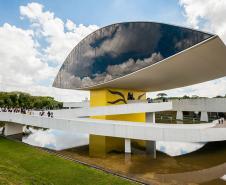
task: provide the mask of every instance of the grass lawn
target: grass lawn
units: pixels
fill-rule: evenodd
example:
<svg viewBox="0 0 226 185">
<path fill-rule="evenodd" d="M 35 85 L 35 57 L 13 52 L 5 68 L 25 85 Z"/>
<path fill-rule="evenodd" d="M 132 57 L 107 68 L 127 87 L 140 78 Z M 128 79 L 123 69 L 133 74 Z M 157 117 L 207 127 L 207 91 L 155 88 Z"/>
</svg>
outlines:
<svg viewBox="0 0 226 185">
<path fill-rule="evenodd" d="M 90 168 L 86 166 L 63 159 L 59 157 L 55 156 L 18 142 L 13 141 L 0 137 L 0 184 L 3 185 L 78 185 L 82 184 L 87 185 L 106 185 L 121 185 L 134 184 L 131 182 L 112 175 L 105 173 L 101 171 Z"/>
</svg>

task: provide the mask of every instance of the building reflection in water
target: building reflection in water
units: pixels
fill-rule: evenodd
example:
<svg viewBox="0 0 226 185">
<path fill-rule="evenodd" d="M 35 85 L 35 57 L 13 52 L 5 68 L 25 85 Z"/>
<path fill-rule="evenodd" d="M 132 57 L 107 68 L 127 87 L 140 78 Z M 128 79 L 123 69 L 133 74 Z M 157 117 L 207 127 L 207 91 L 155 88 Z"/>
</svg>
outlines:
<svg viewBox="0 0 226 185">
<path fill-rule="evenodd" d="M 84 145 L 88 145 L 88 134 L 83 134 L 73 133 L 56 130 L 51 129 L 45 130 L 30 128 L 31 134 L 26 137 L 23 138 L 23 142 L 36 146 L 43 147 L 55 150 L 60 150 L 75 147 Z M 157 150 L 167 154 L 168 155 L 173 156 L 177 156 L 186 154 L 194 151 L 199 149 L 205 145 L 205 143 L 191 143 L 173 142 L 169 142 L 157 141 Z"/>
<path fill-rule="evenodd" d="M 158 142 L 157 145 L 158 152 L 157 153 L 157 159 L 153 159 L 143 152 L 139 152 L 135 155 L 133 154 L 127 155 L 120 153 L 110 153 L 105 157 L 99 158 L 89 157 L 87 143 L 88 145 L 88 135 L 84 134 L 75 134 L 51 129 L 45 130 L 29 128 L 32 133 L 29 135 L 23 138 L 23 142 L 33 145 L 63 151 L 57 151 L 60 153 L 76 159 L 114 171 L 152 184 L 166 184 L 187 185 L 194 184 L 217 185 L 226 184 L 226 142 L 218 142 L 205 144 L 201 143 L 189 143 L 167 142 Z M 163 150 L 166 154 L 159 152 Z"/>
<path fill-rule="evenodd" d="M 34 145 L 58 150 L 62 149 L 71 148 L 66 150 L 59 151 L 59 153 L 70 156 L 70 157 L 87 162 L 91 164 L 98 165 L 101 167 L 108 168 L 119 173 L 140 179 L 149 183 L 156 184 L 176 184 L 180 185 L 183 184 L 188 185 L 192 183 L 195 184 L 202 184 L 202 183 L 210 185 L 215 184 L 225 184 L 226 164 L 226 143 L 224 142 L 203 144 L 205 143 L 189 143 L 167 142 L 157 142 L 157 148 L 159 151 L 157 154 L 157 159 L 153 159 L 145 154 L 144 152 L 139 152 L 135 155 L 128 155 L 116 153 L 111 153 L 102 158 L 90 158 L 88 155 L 88 135 L 84 134 L 75 134 L 54 130 L 38 131 L 33 129 L 31 135 L 23 139 L 24 142 Z M 163 150 L 166 154 L 159 152 Z"/>
</svg>

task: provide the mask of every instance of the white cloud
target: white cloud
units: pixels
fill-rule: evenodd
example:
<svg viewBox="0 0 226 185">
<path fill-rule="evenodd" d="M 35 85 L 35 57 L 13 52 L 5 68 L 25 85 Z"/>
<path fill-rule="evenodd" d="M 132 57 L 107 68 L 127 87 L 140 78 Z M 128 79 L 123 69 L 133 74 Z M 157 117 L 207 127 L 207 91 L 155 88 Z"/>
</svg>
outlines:
<svg viewBox="0 0 226 185">
<path fill-rule="evenodd" d="M 53 96 L 62 101 L 78 101 L 88 96 L 88 93 L 79 92 L 77 91 L 56 89 L 51 87 L 53 79 L 55 78 L 59 68 L 70 51 L 77 43 L 87 35 L 98 28 L 96 25 L 83 26 L 82 24 L 77 26 L 75 23 L 70 20 L 66 22 L 55 16 L 53 12 L 45 11 L 43 5 L 36 3 L 30 3 L 25 6 L 20 6 L 20 14 L 22 21 L 27 18 L 30 22 L 30 28 L 26 30 L 6 23 L 0 26 L 0 57 L 1 55 L 0 64 L 0 85 L 1 91 L 11 91 L 16 90 L 25 91 L 37 95 L 48 95 Z M 45 45 L 41 44 L 43 40 L 47 43 Z M 54 64 L 56 65 L 49 65 Z"/>
<path fill-rule="evenodd" d="M 25 91 L 37 95 L 51 95 L 62 101 L 78 101 L 88 96 L 90 94 L 84 92 L 69 90 L 62 90 L 50 87 L 55 76 L 59 68 L 67 55 L 76 44 L 87 35 L 99 27 L 95 25 L 84 26 L 83 24 L 77 25 L 71 20 L 63 21 L 52 12 L 44 10 L 44 6 L 38 3 L 30 3 L 25 6 L 20 6 L 20 14 L 22 21 L 27 18 L 30 22 L 30 29 L 23 29 L 6 23 L 0 26 L 0 84 L 0 89 L 8 91 L 17 90 Z M 226 42 L 226 5 L 224 0 L 214 1 L 208 0 L 203 3 L 203 1 L 197 0 L 180 0 L 180 4 L 184 9 L 188 24 L 194 27 L 204 29 L 219 34 Z M 190 95 L 195 94 L 202 96 L 213 96 L 226 94 L 226 78 L 221 79 L 192 86 L 169 91 L 165 91 L 170 95 L 182 95 L 186 94 Z M 46 43 L 44 46 L 42 43 L 43 39 Z M 51 67 L 50 63 L 53 63 L 55 67 Z M 155 95 L 155 93 L 151 93 L 151 95 Z"/>
<path fill-rule="evenodd" d="M 226 175 L 225 175 L 220 178 L 225 181 L 226 181 Z"/>
<path fill-rule="evenodd" d="M 50 133 L 47 133 L 50 131 L 43 132 L 45 131 L 39 130 L 36 131 L 32 134 L 28 136 L 29 137 L 23 139 L 23 142 L 33 145 L 43 147 L 48 146 L 52 146 L 52 148 L 56 148 L 56 139 L 54 135 Z"/>
<path fill-rule="evenodd" d="M 1 83 L 0 82 L 0 87 L 1 91 L 8 91 L 6 92 L 13 91 L 18 91 L 27 92 L 33 95 L 37 96 L 41 95 L 42 96 L 53 96 L 56 100 L 64 102 L 77 102 L 89 98 L 89 92 L 85 91 L 78 91 L 74 90 L 60 89 L 52 87 L 48 87 L 40 85 L 35 84 L 33 85 L 14 84 L 6 83 L 7 84 Z"/>
<path fill-rule="evenodd" d="M 184 9 L 185 15 L 187 19 L 188 24 L 195 28 L 199 28 L 204 29 L 210 32 L 211 32 L 218 34 L 226 43 L 226 1 L 224 0 L 216 0 L 218 1 L 210 0 L 204 0 L 206 1 L 200 0 L 180 0 L 180 4 Z"/>
<path fill-rule="evenodd" d="M 131 73 L 154 63 L 161 60 L 162 58 L 161 54 L 159 53 L 154 53 L 149 57 L 147 58 L 134 60 L 131 58 L 123 63 L 122 64 L 110 65 L 107 68 L 106 72 L 101 73 L 94 76 L 96 77 L 92 79 L 89 77 L 85 77 L 81 79 L 80 77 L 76 76 L 74 76 L 68 73 L 67 70 L 62 70 L 60 75 L 59 76 L 64 79 L 68 79 L 66 80 L 68 81 L 61 83 L 61 87 L 70 89 L 71 88 L 76 88 L 82 86 L 82 87 L 91 86 L 98 83 L 103 82 L 105 82 L 118 77 Z M 60 78 L 56 80 L 58 84 L 60 82 Z"/>
<path fill-rule="evenodd" d="M 95 25 L 85 26 L 81 24 L 77 26 L 73 21 L 69 20 L 65 23 L 59 18 L 55 16 L 53 12 L 48 11 L 44 11 L 43 5 L 36 3 L 30 3 L 25 6 L 20 6 L 20 11 L 22 18 L 28 18 L 32 25 L 36 33 L 41 35 L 47 41 L 48 45 L 44 50 L 44 52 L 46 55 L 46 60 L 55 62 L 58 64 L 62 64 L 66 57 L 75 45 L 83 38 L 92 32 L 99 28 Z M 67 28 L 67 31 L 64 29 Z"/>
<path fill-rule="evenodd" d="M 36 48 L 36 44 L 33 38 L 34 34 L 32 30 L 24 30 L 16 27 L 6 23 L 0 28 L 0 57 L 1 55 L 0 64 L 0 83 L 6 83 L 26 85 L 33 85 L 41 80 L 45 80 L 55 75 L 56 71 L 55 69 L 48 66 L 48 64 L 43 62 L 39 57 L 39 53 Z"/>
<path fill-rule="evenodd" d="M 36 146 L 43 147 L 56 150 L 61 150 L 69 148 L 81 146 L 86 145 L 89 143 L 89 138 L 88 134 L 77 133 L 71 132 L 67 132 L 51 129 L 45 131 L 41 130 L 34 129 L 30 128 L 29 130 L 31 130 L 32 134 L 31 134 L 27 137 L 23 138 L 23 142 L 27 143 L 28 144 Z"/>
<path fill-rule="evenodd" d="M 224 77 L 219 79 L 206 82 L 197 84 L 194 85 L 181 88 L 171 89 L 173 90 L 160 91 L 166 93 L 169 97 L 176 96 L 182 96 L 186 95 L 190 96 L 195 95 L 202 97 L 214 97 L 220 95 L 224 96 L 226 93 L 226 78 Z M 160 92 L 151 92 L 153 93 L 148 93 L 148 96 L 151 97 L 156 97 L 156 95 Z"/>
<path fill-rule="evenodd" d="M 157 150 L 158 150 L 167 154 L 171 156 L 176 156 L 183 155 L 189 153 L 190 153 L 199 149 L 205 145 L 205 143 L 191 143 L 175 142 L 168 142 L 158 141 L 157 143 L 156 141 L 156 146 Z"/>
<path fill-rule="evenodd" d="M 111 78 L 114 78 L 118 76 L 122 76 L 126 74 L 128 74 L 143 68 L 148 66 L 159 61 L 163 59 L 163 58 L 160 53 L 154 53 L 148 58 L 146 58 L 142 60 L 140 59 L 136 60 L 136 61 L 133 59 L 132 58 L 125 62 L 121 64 L 115 65 L 109 65 L 107 68 L 107 73 L 113 77 Z"/>
<path fill-rule="evenodd" d="M 73 21 L 72 21 L 68 19 L 65 25 L 68 30 L 71 31 L 76 29 L 76 26 Z"/>
<path fill-rule="evenodd" d="M 178 0 L 183 9 L 187 22 L 187 26 L 203 30 L 214 33 L 219 35 L 222 40 L 226 43 L 226 0 L 216 0 L 218 1 L 210 0 Z M 193 95 L 212 97 L 219 95 L 226 95 L 226 77 L 223 78 L 190 86 L 171 90 L 167 91 L 163 91 L 170 96 L 174 96 Z M 149 93 L 150 97 L 156 96 L 157 92 L 155 93 Z"/>
</svg>

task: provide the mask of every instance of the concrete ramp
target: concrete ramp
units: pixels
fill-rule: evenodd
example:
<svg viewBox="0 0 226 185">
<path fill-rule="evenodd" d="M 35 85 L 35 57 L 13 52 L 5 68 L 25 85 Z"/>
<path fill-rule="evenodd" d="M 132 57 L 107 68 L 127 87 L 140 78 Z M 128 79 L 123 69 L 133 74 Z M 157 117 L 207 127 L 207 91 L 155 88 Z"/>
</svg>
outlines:
<svg viewBox="0 0 226 185">
<path fill-rule="evenodd" d="M 80 133 L 85 133 L 104 136 L 118 137 L 122 138 L 137 139 L 141 140 L 162 141 L 194 142 L 202 142 L 219 141 L 226 140 L 226 128 L 224 127 L 219 128 L 214 126 L 218 125 L 218 120 L 211 123 L 199 124 L 148 124 L 137 122 L 118 121 L 81 118 L 68 119 L 52 118 L 37 116 L 19 114 L 11 113 L 4 113 L 0 112 L 0 120 L 3 121 L 18 123 L 18 124 L 35 126 L 39 127 L 56 129 L 66 131 L 72 131 Z"/>
<path fill-rule="evenodd" d="M 95 107 L 93 108 L 88 107 L 72 109 L 51 110 L 54 113 L 54 117 L 59 118 L 69 119 L 73 119 L 76 117 L 87 117 L 91 116 L 108 115 L 130 114 L 136 113 L 151 112 L 155 112 L 171 110 L 173 109 L 173 105 L 172 102 L 152 103 L 146 103 L 141 102 L 143 103 L 135 103 L 118 105 L 106 106 Z"/>
</svg>

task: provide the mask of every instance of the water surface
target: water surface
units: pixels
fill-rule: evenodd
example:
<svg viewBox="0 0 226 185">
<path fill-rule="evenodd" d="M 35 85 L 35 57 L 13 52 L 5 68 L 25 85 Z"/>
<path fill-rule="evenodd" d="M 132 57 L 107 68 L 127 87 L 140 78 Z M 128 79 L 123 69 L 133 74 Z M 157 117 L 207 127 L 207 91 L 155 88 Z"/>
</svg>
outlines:
<svg viewBox="0 0 226 185">
<path fill-rule="evenodd" d="M 113 152 L 101 157 L 90 157 L 89 155 L 88 148 L 89 138 L 87 134 L 81 134 L 50 129 L 45 130 L 41 129 L 33 128 L 26 129 L 25 127 L 25 132 L 29 133 L 28 135 L 23 137 L 22 141 L 32 145 L 53 149 L 60 153 L 81 161 L 107 169 L 125 175 L 142 180 L 142 181 L 153 184 L 192 185 L 196 184 L 211 185 L 220 185 L 226 184 L 226 142 L 198 143 L 163 142 L 161 141 L 157 142 L 157 158 L 154 159 L 143 151 L 134 147 L 132 149 L 132 155 L 126 155 L 123 153 L 115 153 Z"/>
</svg>

